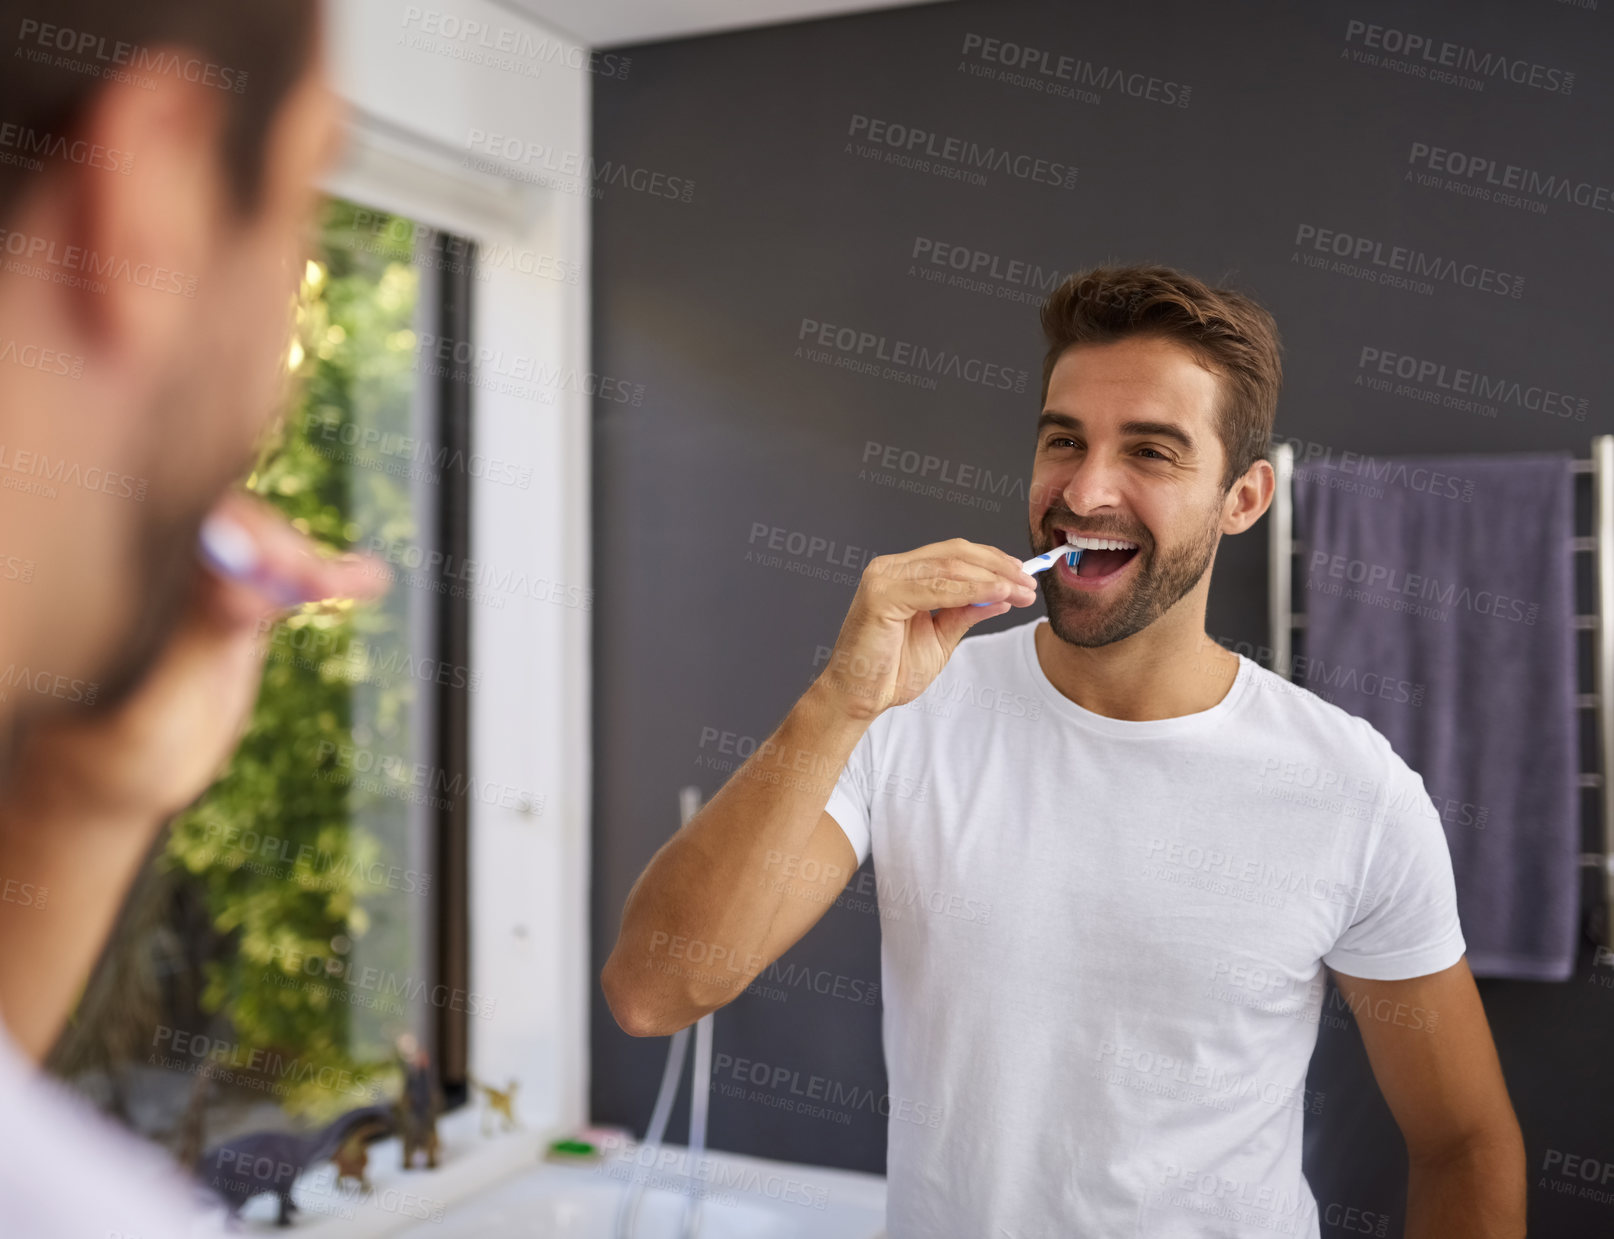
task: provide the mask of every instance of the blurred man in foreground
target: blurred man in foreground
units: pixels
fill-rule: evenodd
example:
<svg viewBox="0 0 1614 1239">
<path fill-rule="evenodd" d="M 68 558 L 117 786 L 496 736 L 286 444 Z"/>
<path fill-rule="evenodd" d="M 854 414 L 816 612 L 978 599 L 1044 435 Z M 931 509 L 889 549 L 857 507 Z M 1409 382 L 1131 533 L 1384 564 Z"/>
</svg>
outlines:
<svg viewBox="0 0 1614 1239">
<path fill-rule="evenodd" d="M 288 329 L 318 198 L 313 184 L 339 146 L 342 112 L 326 81 L 318 0 L 53 0 L 48 6 L 0 0 L 6 71 L 0 79 L 0 519 L 6 568 L 0 572 L 0 758 L 0 1231 L 32 1238 L 131 1235 L 164 1239 L 211 1228 L 165 1156 L 119 1131 L 38 1071 L 97 957 L 125 894 L 164 822 L 205 790 L 235 745 L 259 685 L 258 625 L 301 600 L 374 596 L 384 576 L 357 558 L 327 559 L 262 503 L 234 489 L 284 394 Z"/>
</svg>

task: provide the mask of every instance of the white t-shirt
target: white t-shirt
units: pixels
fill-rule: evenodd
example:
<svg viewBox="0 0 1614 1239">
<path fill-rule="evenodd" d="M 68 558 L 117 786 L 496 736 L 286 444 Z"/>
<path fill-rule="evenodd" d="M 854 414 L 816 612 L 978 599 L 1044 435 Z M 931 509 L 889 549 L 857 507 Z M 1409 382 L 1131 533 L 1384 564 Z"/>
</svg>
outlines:
<svg viewBox="0 0 1614 1239">
<path fill-rule="evenodd" d="M 193 1186 L 163 1150 L 130 1134 L 61 1083 L 43 1074 L 18 1048 L 0 1018 L 0 1235 L 31 1239 L 205 1239 L 226 1235 L 223 1204 L 211 1205 L 203 1189 Z"/>
<path fill-rule="evenodd" d="M 1033 642 L 1037 621 L 963 641 L 937 680 L 914 702 L 882 713 L 858 744 L 827 805 L 862 859 L 874 853 L 882 935 L 883 1042 L 889 1079 L 887 1231 L 892 1239 L 1014 1239 L 1319 1235 L 1316 1203 L 1301 1169 L 1304 1111 L 1321 1113 L 1327 1098 L 1304 1088 L 1319 1019 L 1351 1020 L 1347 1006 L 1323 1012 L 1324 963 L 1354 977 L 1400 980 L 1444 970 L 1464 955 L 1447 840 L 1423 783 L 1370 724 L 1242 657 L 1233 688 L 1209 710 L 1162 720 L 1124 721 L 1093 713 L 1058 693 L 1041 669 Z"/>
</svg>

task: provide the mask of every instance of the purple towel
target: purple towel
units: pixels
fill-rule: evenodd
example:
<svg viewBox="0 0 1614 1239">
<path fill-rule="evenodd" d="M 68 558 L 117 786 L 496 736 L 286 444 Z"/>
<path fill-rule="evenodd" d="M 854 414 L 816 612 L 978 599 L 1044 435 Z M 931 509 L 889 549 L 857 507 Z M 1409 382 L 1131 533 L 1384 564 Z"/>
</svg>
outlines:
<svg viewBox="0 0 1614 1239">
<path fill-rule="evenodd" d="M 1571 453 L 1550 452 L 1483 456 L 1368 458 L 1296 466 L 1294 485 L 1298 602 L 1306 617 L 1293 678 L 1376 727 L 1423 781 L 1442 818 L 1451 854 L 1468 961 L 1475 975 L 1561 981 L 1572 974 L 1578 927 L 1580 820 Z"/>
</svg>

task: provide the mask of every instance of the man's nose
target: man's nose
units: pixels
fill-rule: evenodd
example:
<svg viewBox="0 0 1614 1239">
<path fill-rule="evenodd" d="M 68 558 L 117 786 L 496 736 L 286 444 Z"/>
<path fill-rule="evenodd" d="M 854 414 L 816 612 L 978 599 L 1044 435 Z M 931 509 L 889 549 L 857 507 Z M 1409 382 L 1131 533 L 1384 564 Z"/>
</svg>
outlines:
<svg viewBox="0 0 1614 1239">
<path fill-rule="evenodd" d="M 1072 511 L 1079 515 L 1096 509 L 1118 506 L 1121 493 L 1122 463 L 1108 453 L 1089 451 L 1074 465 L 1066 480 L 1061 494 Z"/>
</svg>

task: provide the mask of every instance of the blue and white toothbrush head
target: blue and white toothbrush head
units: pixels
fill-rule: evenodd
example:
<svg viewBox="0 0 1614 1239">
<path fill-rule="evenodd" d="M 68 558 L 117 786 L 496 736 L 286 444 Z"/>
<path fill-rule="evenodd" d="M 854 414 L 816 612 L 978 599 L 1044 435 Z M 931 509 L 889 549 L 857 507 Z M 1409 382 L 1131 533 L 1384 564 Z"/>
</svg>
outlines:
<svg viewBox="0 0 1614 1239">
<path fill-rule="evenodd" d="M 1060 557 L 1068 556 L 1070 565 L 1073 570 L 1078 567 L 1084 548 L 1066 544 L 1022 562 L 1022 569 L 1029 574 L 1034 575 L 1053 567 Z"/>
<path fill-rule="evenodd" d="M 1068 544 L 1050 550 L 1032 558 L 1022 561 L 1022 570 L 1029 574 L 1034 575 L 1049 569 L 1062 557 L 1068 557 L 1072 571 L 1077 570 L 1084 548 Z M 992 604 L 982 603 L 975 603 L 971 606 L 981 607 Z"/>
</svg>

